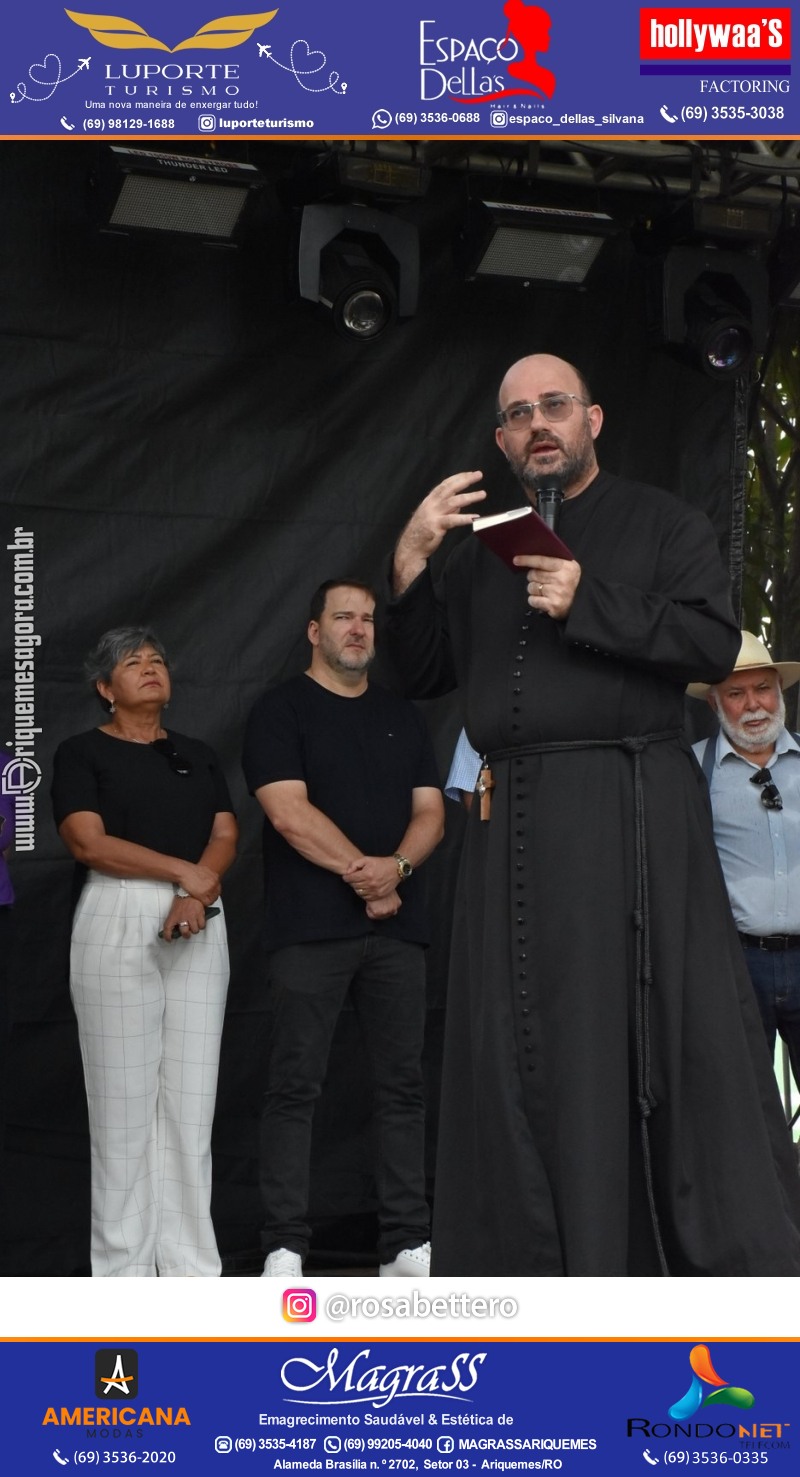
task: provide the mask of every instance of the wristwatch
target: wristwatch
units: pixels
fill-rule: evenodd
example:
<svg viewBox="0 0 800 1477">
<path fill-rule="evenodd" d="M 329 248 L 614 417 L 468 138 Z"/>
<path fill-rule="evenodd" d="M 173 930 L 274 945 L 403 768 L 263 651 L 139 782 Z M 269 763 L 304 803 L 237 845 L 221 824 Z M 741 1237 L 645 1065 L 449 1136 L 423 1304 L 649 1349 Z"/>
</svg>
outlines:
<svg viewBox="0 0 800 1477">
<path fill-rule="evenodd" d="M 413 867 L 406 857 L 399 853 L 395 853 L 394 857 L 397 867 L 398 875 L 400 880 L 406 880 L 413 874 Z"/>
</svg>

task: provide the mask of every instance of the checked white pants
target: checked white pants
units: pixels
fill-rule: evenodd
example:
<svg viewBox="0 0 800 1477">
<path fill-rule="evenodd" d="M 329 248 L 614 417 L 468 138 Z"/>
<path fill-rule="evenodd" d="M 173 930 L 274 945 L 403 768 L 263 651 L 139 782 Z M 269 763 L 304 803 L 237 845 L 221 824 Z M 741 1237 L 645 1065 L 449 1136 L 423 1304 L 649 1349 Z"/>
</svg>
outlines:
<svg viewBox="0 0 800 1477">
<path fill-rule="evenodd" d="M 91 1149 L 93 1276 L 219 1276 L 221 1268 L 211 1217 L 211 1139 L 222 1028 L 229 970 L 224 914 L 210 919 L 201 933 L 168 944 L 156 937 L 175 896 L 171 884 L 135 879 L 117 879 L 90 872 L 76 910 L 71 946 L 71 992 L 77 1019 L 88 1103 Z"/>
</svg>

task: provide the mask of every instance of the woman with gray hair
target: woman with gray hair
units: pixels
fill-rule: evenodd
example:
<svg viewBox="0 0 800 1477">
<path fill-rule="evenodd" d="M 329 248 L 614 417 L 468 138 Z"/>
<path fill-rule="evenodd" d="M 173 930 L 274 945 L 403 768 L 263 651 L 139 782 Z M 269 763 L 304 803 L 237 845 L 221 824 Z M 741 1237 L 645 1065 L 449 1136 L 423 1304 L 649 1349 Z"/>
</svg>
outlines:
<svg viewBox="0 0 800 1477">
<path fill-rule="evenodd" d="M 211 1217 L 211 1136 L 222 1025 L 229 972 L 227 945 L 220 895 L 221 879 L 235 857 L 237 827 L 225 781 L 214 753 L 202 742 L 165 729 L 161 720 L 171 689 L 167 658 L 158 637 L 144 626 L 108 630 L 87 660 L 87 671 L 107 714 L 107 723 L 62 742 L 55 755 L 52 794 L 58 832 L 76 860 L 80 893 L 72 928 L 71 989 L 78 1025 L 88 1101 L 92 1165 L 92 1271 L 94 1276 L 219 1276 L 221 1268 Z"/>
</svg>

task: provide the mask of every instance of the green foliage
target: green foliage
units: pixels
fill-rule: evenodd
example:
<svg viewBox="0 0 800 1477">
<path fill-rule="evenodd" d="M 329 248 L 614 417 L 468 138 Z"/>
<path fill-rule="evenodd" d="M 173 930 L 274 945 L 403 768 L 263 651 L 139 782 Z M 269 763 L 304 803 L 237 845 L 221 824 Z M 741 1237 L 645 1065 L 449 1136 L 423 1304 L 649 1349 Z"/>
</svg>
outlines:
<svg viewBox="0 0 800 1477">
<path fill-rule="evenodd" d="M 800 653 L 800 519 L 797 514 L 800 491 L 800 316 L 796 310 L 786 310 L 777 317 L 771 350 L 762 367 L 760 385 L 750 427 L 743 592 L 743 626 L 763 636 L 776 659 L 796 659 Z"/>
</svg>

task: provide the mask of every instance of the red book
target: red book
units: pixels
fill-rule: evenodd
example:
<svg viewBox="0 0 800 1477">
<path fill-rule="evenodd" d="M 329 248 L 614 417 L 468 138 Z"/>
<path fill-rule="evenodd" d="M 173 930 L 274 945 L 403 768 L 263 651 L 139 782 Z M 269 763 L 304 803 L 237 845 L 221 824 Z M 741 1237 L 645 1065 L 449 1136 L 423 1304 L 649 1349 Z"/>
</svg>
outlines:
<svg viewBox="0 0 800 1477">
<path fill-rule="evenodd" d="M 519 569 L 512 562 L 515 555 L 527 555 L 536 554 L 571 560 L 574 555 L 530 504 L 500 514 L 476 519 L 472 525 L 473 532 L 514 571 Z"/>
</svg>

